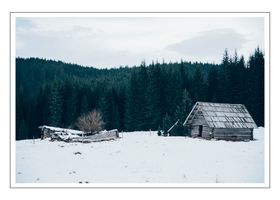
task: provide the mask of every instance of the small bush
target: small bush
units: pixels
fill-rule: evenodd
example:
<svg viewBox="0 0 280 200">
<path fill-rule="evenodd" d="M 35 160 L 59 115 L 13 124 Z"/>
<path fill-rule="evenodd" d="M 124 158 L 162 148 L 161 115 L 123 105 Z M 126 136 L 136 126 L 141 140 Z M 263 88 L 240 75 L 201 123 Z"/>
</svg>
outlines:
<svg viewBox="0 0 280 200">
<path fill-rule="evenodd" d="M 87 114 L 88 115 L 83 115 L 79 117 L 76 124 L 79 129 L 80 130 L 86 132 L 95 133 L 101 131 L 104 125 L 101 114 L 95 110 L 93 110 L 93 111 Z"/>
</svg>

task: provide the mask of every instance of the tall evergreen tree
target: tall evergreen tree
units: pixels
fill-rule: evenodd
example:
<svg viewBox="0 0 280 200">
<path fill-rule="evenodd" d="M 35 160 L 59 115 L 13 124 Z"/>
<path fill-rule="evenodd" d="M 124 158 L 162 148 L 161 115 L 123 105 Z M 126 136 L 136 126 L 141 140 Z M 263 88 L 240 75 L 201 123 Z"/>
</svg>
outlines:
<svg viewBox="0 0 280 200">
<path fill-rule="evenodd" d="M 62 113 L 62 104 L 63 100 L 62 97 L 61 86 L 59 82 L 54 82 L 56 83 L 52 84 L 50 93 L 49 98 L 49 104 L 48 102 L 49 108 L 49 124 L 53 126 L 59 126 L 61 125 Z"/>
<path fill-rule="evenodd" d="M 27 102 L 27 101 L 24 90 L 22 86 L 20 86 L 17 88 L 16 95 L 16 138 L 17 140 L 26 138 L 28 136 L 26 136 L 28 131 L 25 120 L 26 120 L 27 106 L 26 108 Z"/>
<path fill-rule="evenodd" d="M 157 62 L 155 66 L 151 66 L 150 70 L 148 94 L 149 96 L 148 107 L 149 113 L 148 111 L 147 115 L 149 126 L 152 130 L 156 130 L 160 124 L 161 124 L 164 113 L 166 113 L 166 95 L 165 90 L 166 86 L 165 81 L 166 80 L 164 75 L 160 68 L 158 63 Z"/>
<path fill-rule="evenodd" d="M 247 86 L 246 70 L 245 65 L 245 61 L 243 56 L 241 56 L 236 65 L 236 70 L 237 78 L 236 84 L 235 103 L 239 103 L 244 104 L 246 103 L 246 94 L 245 89 Z"/>
<path fill-rule="evenodd" d="M 166 99 L 166 103 L 165 108 L 166 108 L 165 112 L 171 113 L 174 112 L 174 111 L 179 103 L 181 103 L 182 96 L 183 86 L 182 76 L 177 72 L 172 72 L 170 69 L 168 72 L 167 70 L 167 75 L 165 79 L 167 80 L 167 83 L 165 87 L 164 96 Z"/>
<path fill-rule="evenodd" d="M 207 101 L 212 102 L 217 102 L 217 96 L 220 95 L 216 92 L 218 92 L 218 75 L 217 70 L 215 66 L 214 66 L 212 67 L 211 67 L 208 77 L 208 82 L 207 97 Z"/>
<path fill-rule="evenodd" d="M 86 94 L 84 94 L 83 93 L 82 98 L 80 105 L 80 115 L 86 114 L 89 110 L 88 99 Z"/>
<path fill-rule="evenodd" d="M 139 118 L 139 122 L 136 126 L 136 129 L 139 130 L 149 130 L 148 113 L 149 112 L 148 107 L 148 100 L 149 96 L 148 95 L 148 90 L 149 82 L 148 71 L 145 62 L 142 62 L 142 63 L 139 70 L 138 81 L 138 90 L 139 94 L 138 98 L 138 107 L 140 108 L 138 111 Z"/>
<path fill-rule="evenodd" d="M 28 139 L 29 133 L 29 131 L 26 123 L 24 119 L 20 119 L 19 123 L 18 121 L 17 135 L 16 139 L 18 140 L 23 139 Z"/>
<path fill-rule="evenodd" d="M 192 97 L 195 102 L 198 101 L 204 101 L 206 97 L 206 86 L 204 80 L 204 76 L 203 78 L 202 72 L 200 68 L 201 67 L 197 67 L 195 71 L 195 73 L 192 79 L 192 84 L 191 88 L 192 93 Z"/>
<path fill-rule="evenodd" d="M 79 115 L 78 110 L 78 98 L 76 88 L 76 86 L 69 81 L 71 80 L 67 80 L 64 86 L 63 93 L 64 104 L 63 105 L 63 115 L 62 120 L 63 118 L 63 123 L 65 127 L 74 125 L 74 124 L 76 120 Z M 82 109 L 84 110 L 83 112 L 87 111 L 86 107 Z M 85 99 L 84 101 L 86 101 Z"/>
<path fill-rule="evenodd" d="M 140 108 L 138 104 L 139 101 L 138 82 L 136 73 L 134 72 L 131 77 L 130 79 L 128 91 L 126 98 L 127 99 L 126 104 L 125 123 L 125 129 L 129 131 L 137 130 L 136 129 L 136 127 L 139 122 L 139 117 L 138 112 Z"/>
<path fill-rule="evenodd" d="M 34 120 L 35 125 L 34 127 L 29 127 L 33 132 L 36 136 L 36 138 L 40 137 L 40 132 L 39 134 L 38 128 L 39 126 L 47 124 L 48 118 L 47 108 L 48 104 L 47 98 L 47 94 L 46 90 L 44 86 L 41 86 L 38 94 L 35 100 L 34 111 L 35 112 L 31 114 L 37 113 L 36 117 L 32 117 L 33 122 Z M 33 128 L 33 131 L 32 129 Z"/>
<path fill-rule="evenodd" d="M 126 99 L 126 86 L 125 88 L 124 86 L 120 88 L 118 99 L 119 107 L 118 106 L 119 110 L 119 129 L 120 131 L 124 131 L 125 129 L 125 116 L 126 110 L 124 109 L 126 109 L 125 105 Z"/>
<path fill-rule="evenodd" d="M 117 94 L 114 88 L 112 88 L 107 91 L 107 92 L 104 99 L 103 111 L 103 115 L 102 115 L 104 120 L 106 129 L 110 130 L 113 129 L 119 129 L 120 125 L 120 121 L 118 99 Z"/>
<path fill-rule="evenodd" d="M 183 122 L 191 110 L 193 105 L 193 103 L 191 99 L 187 90 L 184 90 L 182 96 L 182 98 L 179 104 L 178 104 L 176 109 L 174 113 L 174 119 L 177 120 L 181 120 L 179 121 Z"/>
<path fill-rule="evenodd" d="M 253 117 L 258 125 L 263 126 L 264 124 L 264 96 L 265 92 L 264 87 L 264 55 L 262 51 L 258 48 L 257 48 L 252 56 L 250 56 L 248 64 L 249 64 L 250 79 L 251 81 L 249 84 L 249 88 L 252 90 L 248 93 L 249 97 L 249 102 L 248 106 L 249 110 L 253 116 Z"/>
<path fill-rule="evenodd" d="M 227 102 L 227 104 L 230 100 L 229 89 L 229 77 L 230 61 L 230 57 L 229 57 L 227 49 L 226 49 L 224 53 L 221 65 L 221 68 L 219 72 L 218 79 L 219 84 L 218 87 L 218 94 L 219 94 L 218 98 L 218 102 Z"/>
</svg>

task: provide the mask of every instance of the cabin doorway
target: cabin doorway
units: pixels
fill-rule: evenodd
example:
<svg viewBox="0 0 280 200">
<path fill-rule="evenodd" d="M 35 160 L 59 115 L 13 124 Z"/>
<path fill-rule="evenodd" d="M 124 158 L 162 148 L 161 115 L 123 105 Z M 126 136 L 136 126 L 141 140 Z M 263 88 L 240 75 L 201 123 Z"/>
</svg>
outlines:
<svg viewBox="0 0 280 200">
<path fill-rule="evenodd" d="M 202 125 L 199 125 L 199 130 L 198 137 L 202 137 L 202 133 L 203 127 Z"/>
</svg>

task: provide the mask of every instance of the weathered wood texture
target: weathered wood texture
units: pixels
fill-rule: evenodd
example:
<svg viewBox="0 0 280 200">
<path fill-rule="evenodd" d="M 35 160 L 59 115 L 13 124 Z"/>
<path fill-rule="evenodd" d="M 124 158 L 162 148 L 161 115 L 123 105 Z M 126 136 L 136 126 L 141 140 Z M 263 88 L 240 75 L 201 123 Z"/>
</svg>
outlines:
<svg viewBox="0 0 280 200">
<path fill-rule="evenodd" d="M 194 117 L 191 124 L 194 125 L 208 125 L 201 111 L 198 111 Z"/>
<path fill-rule="evenodd" d="M 201 111 L 198 111 L 194 117 L 192 121 L 191 130 L 191 136 L 194 137 L 200 137 L 200 133 L 199 126 L 202 126 L 201 137 L 206 139 L 210 139 L 211 137 L 211 128 L 210 128 L 205 120 L 204 116 L 203 116 Z"/>
<path fill-rule="evenodd" d="M 217 138 L 215 139 L 234 140 L 253 140 L 253 128 L 257 127 L 254 121 L 245 106 L 241 104 L 210 103 L 208 102 L 197 102 L 188 116 L 185 121 L 183 125 L 189 128 L 192 137 L 201 137 L 206 139 Z"/>
<path fill-rule="evenodd" d="M 207 139 L 211 139 L 211 128 L 209 126 L 205 125 L 203 125 L 202 128 L 201 137 Z M 195 125 L 191 127 L 191 136 L 194 137 L 200 137 L 199 132 L 199 125 Z"/>
<path fill-rule="evenodd" d="M 54 132 L 54 131 L 47 129 L 42 129 L 41 139 L 43 139 L 51 137 L 51 136 Z"/>
<path fill-rule="evenodd" d="M 216 138 L 214 139 L 231 140 L 248 140 L 253 139 L 253 129 L 239 128 L 210 128 L 207 123 L 202 113 L 203 112 L 198 111 L 195 115 L 192 120 L 191 127 L 191 136 L 194 137 L 201 137 L 207 139 Z M 200 126 L 202 126 L 201 135 L 200 132 Z"/>
<path fill-rule="evenodd" d="M 72 139 L 71 141 L 74 142 L 85 142 L 83 143 L 96 142 L 112 140 L 119 138 L 119 135 L 118 130 L 114 129 L 116 130 L 104 131 L 103 131 L 99 133 L 94 135 L 88 136 L 77 138 Z"/>
<path fill-rule="evenodd" d="M 228 140 L 253 140 L 253 129 L 226 129 L 220 128 L 222 129 L 214 129 L 213 133 L 213 137 L 217 139 Z"/>
<path fill-rule="evenodd" d="M 104 130 L 105 131 L 101 131 L 96 134 L 84 133 L 86 132 L 76 130 L 59 128 L 60 127 L 43 126 L 38 127 L 42 130 L 42 132 L 41 139 L 50 138 L 51 138 L 52 141 L 56 140 L 70 142 L 96 142 L 101 141 L 112 140 L 120 137 L 117 129 L 112 130 L 108 131 Z"/>
<path fill-rule="evenodd" d="M 202 112 L 203 115 L 209 127 L 214 128 L 249 128 L 247 129 L 253 128 L 257 128 L 257 126 L 254 121 L 250 114 L 244 105 L 240 104 L 233 104 L 217 103 L 201 102 L 197 102 L 190 113 L 186 119 L 184 123 L 185 127 L 193 123 L 194 116 Z"/>
</svg>

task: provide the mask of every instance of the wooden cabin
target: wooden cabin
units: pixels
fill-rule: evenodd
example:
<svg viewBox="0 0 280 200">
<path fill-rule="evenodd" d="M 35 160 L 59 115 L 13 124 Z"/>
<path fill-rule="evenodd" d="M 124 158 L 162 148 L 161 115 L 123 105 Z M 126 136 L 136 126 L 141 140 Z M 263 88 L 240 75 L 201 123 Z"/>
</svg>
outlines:
<svg viewBox="0 0 280 200">
<path fill-rule="evenodd" d="M 240 104 L 213 103 L 205 102 L 197 102 L 194 106 L 183 124 L 185 126 L 188 128 L 192 137 L 199 137 L 207 139 L 211 139 L 234 140 L 253 140 L 253 129 L 257 127 L 253 119 L 244 105 Z"/>
</svg>

